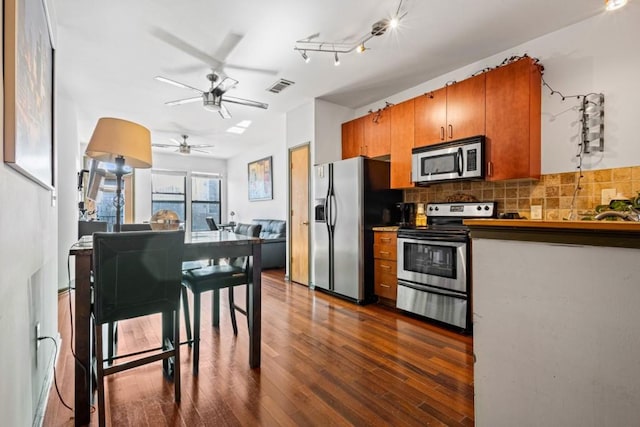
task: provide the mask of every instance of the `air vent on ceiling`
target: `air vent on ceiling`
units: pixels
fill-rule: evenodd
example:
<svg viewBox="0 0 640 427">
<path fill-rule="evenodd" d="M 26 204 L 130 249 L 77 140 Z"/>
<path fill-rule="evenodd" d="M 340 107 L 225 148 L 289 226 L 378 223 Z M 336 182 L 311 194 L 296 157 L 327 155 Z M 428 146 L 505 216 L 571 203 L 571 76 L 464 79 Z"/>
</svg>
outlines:
<svg viewBox="0 0 640 427">
<path fill-rule="evenodd" d="M 266 90 L 274 93 L 279 93 L 283 90 L 294 84 L 294 82 L 289 80 L 284 79 L 280 79 L 271 86 Z"/>
</svg>

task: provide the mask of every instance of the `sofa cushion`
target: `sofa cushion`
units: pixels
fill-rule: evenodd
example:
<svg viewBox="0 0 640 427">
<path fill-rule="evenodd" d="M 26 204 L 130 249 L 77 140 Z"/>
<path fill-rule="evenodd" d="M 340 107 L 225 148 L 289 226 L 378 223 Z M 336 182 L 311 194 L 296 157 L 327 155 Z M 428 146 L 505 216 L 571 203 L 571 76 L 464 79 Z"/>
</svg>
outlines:
<svg viewBox="0 0 640 427">
<path fill-rule="evenodd" d="M 265 239 L 282 239 L 286 237 L 286 221 L 282 220 L 264 219 L 255 219 L 251 221 L 255 224 L 259 224 L 263 226 L 260 233 L 260 238 Z"/>
</svg>

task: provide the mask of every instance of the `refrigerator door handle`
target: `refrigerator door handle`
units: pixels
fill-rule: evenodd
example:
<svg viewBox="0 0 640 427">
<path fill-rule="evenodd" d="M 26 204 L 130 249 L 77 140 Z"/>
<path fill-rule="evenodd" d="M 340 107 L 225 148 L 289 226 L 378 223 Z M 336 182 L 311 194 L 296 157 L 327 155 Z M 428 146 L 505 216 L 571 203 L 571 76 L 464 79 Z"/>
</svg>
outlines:
<svg viewBox="0 0 640 427">
<path fill-rule="evenodd" d="M 336 195 L 332 194 L 330 196 L 332 200 L 331 205 L 332 209 L 331 207 L 329 218 L 330 224 L 332 229 L 336 227 L 335 226 L 337 215 L 337 203 L 335 203 L 335 196 Z"/>
</svg>

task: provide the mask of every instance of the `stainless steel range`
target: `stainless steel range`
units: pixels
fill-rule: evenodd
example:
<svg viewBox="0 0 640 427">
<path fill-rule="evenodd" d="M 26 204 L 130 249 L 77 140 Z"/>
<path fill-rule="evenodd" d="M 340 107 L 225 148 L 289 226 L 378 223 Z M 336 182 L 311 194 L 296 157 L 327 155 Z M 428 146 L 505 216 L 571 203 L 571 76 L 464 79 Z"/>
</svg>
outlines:
<svg viewBox="0 0 640 427">
<path fill-rule="evenodd" d="M 471 332 L 472 327 L 470 298 L 471 294 L 470 259 L 471 254 L 468 228 L 462 223 L 465 218 L 490 218 L 496 216 L 495 202 L 462 202 L 460 203 L 435 203 L 426 205 L 427 227 L 399 228 L 397 242 L 398 248 L 397 275 L 398 279 L 397 308 L 420 315 L 457 328 L 464 332 Z"/>
</svg>

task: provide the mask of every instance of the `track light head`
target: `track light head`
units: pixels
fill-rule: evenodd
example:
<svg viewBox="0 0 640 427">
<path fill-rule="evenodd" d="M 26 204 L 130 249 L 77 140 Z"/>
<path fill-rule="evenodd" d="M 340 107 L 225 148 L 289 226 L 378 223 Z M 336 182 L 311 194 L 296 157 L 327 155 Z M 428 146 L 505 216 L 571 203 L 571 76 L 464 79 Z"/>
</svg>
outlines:
<svg viewBox="0 0 640 427">
<path fill-rule="evenodd" d="M 310 59 L 306 52 L 307 51 L 300 51 L 302 57 L 305 62 L 305 63 L 309 63 Z"/>
<path fill-rule="evenodd" d="M 627 4 L 627 0 L 605 0 L 605 9 L 608 11 L 612 11 L 620 8 L 626 5 Z"/>
<path fill-rule="evenodd" d="M 365 45 L 363 44 L 365 43 L 362 43 L 358 45 L 356 49 L 357 52 L 360 53 L 364 52 L 366 49 Z"/>
<path fill-rule="evenodd" d="M 338 66 L 340 65 L 340 61 L 338 55 L 338 54 L 336 51 L 334 54 L 334 66 Z"/>
</svg>

